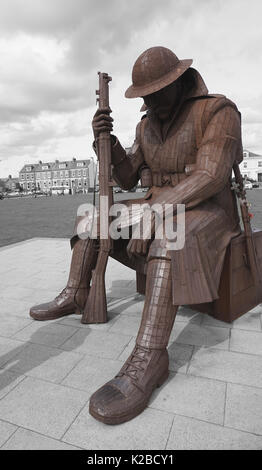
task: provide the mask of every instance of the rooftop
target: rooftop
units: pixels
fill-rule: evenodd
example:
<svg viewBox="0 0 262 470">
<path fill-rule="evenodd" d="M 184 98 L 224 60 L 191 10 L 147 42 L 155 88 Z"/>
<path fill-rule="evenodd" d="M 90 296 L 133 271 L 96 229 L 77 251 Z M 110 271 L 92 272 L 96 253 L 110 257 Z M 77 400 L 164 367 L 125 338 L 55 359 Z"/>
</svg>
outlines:
<svg viewBox="0 0 262 470">
<path fill-rule="evenodd" d="M 78 163 L 82 163 L 86 164 L 86 162 L 90 162 L 91 160 L 87 158 L 88 159 L 81 159 L 63 160 L 59 160 L 48 162 L 44 162 L 40 161 L 37 163 L 30 164 L 30 163 L 24 165 L 20 171 L 19 173 L 26 172 L 26 167 L 31 167 L 34 172 L 42 171 L 46 171 L 46 169 L 43 170 L 43 167 L 48 167 L 48 170 L 64 169 L 65 168 L 60 168 L 60 165 L 66 165 L 65 169 L 71 169 L 71 168 L 75 169 Z"/>
</svg>

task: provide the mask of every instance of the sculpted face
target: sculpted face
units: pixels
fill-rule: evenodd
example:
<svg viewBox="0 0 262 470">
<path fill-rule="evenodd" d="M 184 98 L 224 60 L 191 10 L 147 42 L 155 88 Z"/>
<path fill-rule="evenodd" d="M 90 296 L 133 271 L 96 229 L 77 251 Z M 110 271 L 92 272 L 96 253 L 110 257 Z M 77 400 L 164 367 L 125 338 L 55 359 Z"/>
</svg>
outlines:
<svg viewBox="0 0 262 470">
<path fill-rule="evenodd" d="M 143 97 L 144 102 L 150 111 L 151 111 L 157 116 L 159 120 L 164 121 L 168 120 L 174 111 L 174 109 L 181 99 L 182 89 L 181 83 L 179 79 L 174 82 L 158 91 L 149 95 Z"/>
</svg>

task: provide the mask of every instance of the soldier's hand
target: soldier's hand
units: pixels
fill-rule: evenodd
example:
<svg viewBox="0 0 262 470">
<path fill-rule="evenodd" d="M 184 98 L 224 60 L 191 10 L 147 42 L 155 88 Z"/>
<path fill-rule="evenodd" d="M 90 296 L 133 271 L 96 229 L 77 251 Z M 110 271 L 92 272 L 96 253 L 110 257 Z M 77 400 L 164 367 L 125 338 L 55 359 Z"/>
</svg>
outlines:
<svg viewBox="0 0 262 470">
<path fill-rule="evenodd" d="M 132 257 L 130 256 L 136 256 L 140 255 L 144 256 L 146 255 L 148 250 L 149 244 L 151 240 L 135 239 L 132 238 L 129 242 L 127 246 L 127 253 L 130 258 Z"/>
<path fill-rule="evenodd" d="M 108 107 L 109 108 L 98 109 L 95 114 L 92 121 L 92 126 L 95 140 L 98 136 L 99 136 L 100 132 L 106 131 L 110 131 L 110 133 L 113 129 L 113 119 L 110 115 L 111 111 L 112 112 L 110 108 Z"/>
<path fill-rule="evenodd" d="M 139 255 L 146 256 L 151 241 L 155 231 L 155 218 L 154 214 L 150 214 L 152 215 L 150 222 L 144 225 L 142 220 L 138 225 L 135 230 L 127 246 L 127 253 L 130 258 L 133 255 Z"/>
</svg>

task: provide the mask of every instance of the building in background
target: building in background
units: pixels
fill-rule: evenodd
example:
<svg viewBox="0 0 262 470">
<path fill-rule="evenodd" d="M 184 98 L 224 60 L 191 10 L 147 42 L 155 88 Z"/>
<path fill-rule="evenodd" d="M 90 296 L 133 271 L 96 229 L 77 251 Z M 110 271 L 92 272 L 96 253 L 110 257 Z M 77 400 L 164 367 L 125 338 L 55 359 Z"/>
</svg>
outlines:
<svg viewBox="0 0 262 470">
<path fill-rule="evenodd" d="M 70 161 L 62 161 L 48 162 L 44 163 L 40 161 L 36 164 L 25 164 L 19 173 L 19 182 L 24 192 L 31 192 L 40 191 L 45 193 L 50 192 L 56 193 L 61 191 L 65 193 L 73 194 L 77 192 L 87 192 L 94 188 L 94 178 L 96 171 L 96 162 L 92 159 L 85 159 L 78 160 L 74 158 Z"/>
<path fill-rule="evenodd" d="M 259 155 L 244 149 L 243 154 L 243 161 L 239 164 L 241 173 L 244 178 L 262 182 L 262 155 Z"/>
<path fill-rule="evenodd" d="M 0 192 L 11 192 L 20 191 L 20 189 L 19 178 L 14 178 L 10 175 L 9 174 L 8 178 L 4 178 L 0 180 Z"/>
</svg>

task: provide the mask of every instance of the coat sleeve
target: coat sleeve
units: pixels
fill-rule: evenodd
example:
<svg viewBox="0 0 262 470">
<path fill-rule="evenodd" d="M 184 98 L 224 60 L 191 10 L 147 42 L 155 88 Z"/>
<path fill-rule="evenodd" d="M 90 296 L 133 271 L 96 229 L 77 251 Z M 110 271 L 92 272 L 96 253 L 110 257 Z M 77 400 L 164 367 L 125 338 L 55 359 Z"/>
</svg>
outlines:
<svg viewBox="0 0 262 470">
<path fill-rule="evenodd" d="M 197 153 L 195 171 L 187 178 L 179 183 L 173 188 L 164 188 L 152 202 L 164 204 L 185 204 L 187 210 L 220 192 L 227 183 L 232 171 L 232 167 L 235 161 L 238 161 L 242 151 L 240 115 L 236 108 L 231 105 L 229 101 L 225 98 L 216 109 L 208 123 L 202 139 Z"/>
<path fill-rule="evenodd" d="M 123 148 L 117 138 L 115 138 L 115 142 L 112 146 L 113 177 L 120 187 L 126 190 L 133 188 L 137 183 L 140 178 L 139 168 L 144 164 L 144 158 L 141 146 L 140 136 L 141 122 L 139 122 L 136 128 L 136 135 L 135 140 L 132 146 L 128 152 Z"/>
</svg>

